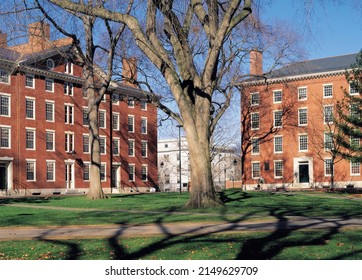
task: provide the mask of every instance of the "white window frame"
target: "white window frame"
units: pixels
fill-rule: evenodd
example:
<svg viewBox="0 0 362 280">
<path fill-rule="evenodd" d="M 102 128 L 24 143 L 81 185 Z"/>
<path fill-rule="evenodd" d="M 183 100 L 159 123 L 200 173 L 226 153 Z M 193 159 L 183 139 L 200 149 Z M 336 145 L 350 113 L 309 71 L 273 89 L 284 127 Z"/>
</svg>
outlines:
<svg viewBox="0 0 362 280">
<path fill-rule="evenodd" d="M 332 98 L 333 96 L 333 84 L 323 84 L 323 98 Z M 326 89 L 328 88 L 331 87 L 331 93 L 329 93 L 329 90 L 327 93 Z"/>
<path fill-rule="evenodd" d="M 74 132 L 66 131 L 65 132 L 65 140 L 64 144 L 65 150 L 66 153 L 70 153 L 74 151 Z M 72 141 L 69 141 L 70 140 Z M 65 145 L 66 144 L 68 145 Z"/>
<path fill-rule="evenodd" d="M 297 91 L 298 95 L 298 101 L 304 101 L 308 99 L 308 92 L 307 87 L 298 87 Z M 304 92 L 300 92 L 305 90 L 305 98 L 304 96 Z"/>
<path fill-rule="evenodd" d="M 332 158 L 324 158 L 324 176 L 327 177 L 331 177 L 332 175 Z M 329 169 L 327 169 L 328 165 L 330 165 L 329 168 Z M 327 173 L 327 171 L 328 171 L 330 170 L 330 173 Z M 327 162 L 328 160 L 328 164 Z"/>
<path fill-rule="evenodd" d="M 274 128 L 282 128 L 283 126 L 283 111 L 281 110 L 274 110 L 273 113 L 273 124 Z M 276 114 L 278 114 L 281 113 L 280 121 L 280 125 L 275 125 L 277 124 L 276 121 Z"/>
<path fill-rule="evenodd" d="M 141 110 L 143 111 L 147 111 L 147 105 L 148 107 L 147 100 L 141 99 L 140 104 Z"/>
<path fill-rule="evenodd" d="M 135 164 L 129 164 L 128 167 L 128 181 L 131 182 L 135 182 L 135 175 L 136 171 Z M 132 174 L 132 178 L 130 178 L 130 175 Z M 133 171 L 131 174 L 131 169 L 132 167 L 132 171 Z"/>
<path fill-rule="evenodd" d="M 298 137 L 298 148 L 299 152 L 307 152 L 309 147 L 308 148 L 309 144 L 308 134 L 299 134 Z M 302 145 L 301 138 L 302 137 L 306 137 L 306 149 L 301 149 L 301 143 Z"/>
<path fill-rule="evenodd" d="M 148 134 L 148 121 L 147 117 L 142 117 L 141 120 L 141 134 L 145 134 L 144 135 Z M 142 130 L 146 129 L 145 130 L 145 131 Z"/>
<path fill-rule="evenodd" d="M 359 162 L 354 162 L 350 161 L 350 172 L 351 176 L 358 176 L 360 175 L 361 163 Z M 352 165 L 356 164 L 358 165 L 358 169 L 359 169 L 358 173 L 355 173 L 353 169 L 354 169 L 354 166 Z"/>
<path fill-rule="evenodd" d="M 4 125 L 0 125 L 0 149 L 11 149 L 11 126 Z M 3 138 L 2 133 L 2 129 L 9 131 L 7 132 L 8 134 L 7 138 L 8 146 L 2 146 L 2 144 L 1 143 Z"/>
<path fill-rule="evenodd" d="M 324 150 L 326 151 L 330 151 L 334 148 L 333 133 L 331 132 L 325 132 L 324 135 Z M 328 147 L 329 142 L 331 145 L 331 147 Z M 326 141 L 329 140 L 328 142 Z"/>
<path fill-rule="evenodd" d="M 106 182 L 107 180 L 107 164 L 105 162 L 101 162 L 100 170 L 100 174 L 101 182 Z M 102 174 L 102 173 L 104 173 L 103 177 Z M 105 170 L 102 170 L 103 169 Z"/>
<path fill-rule="evenodd" d="M 148 180 L 148 165 L 146 164 L 142 164 L 141 169 L 142 167 L 141 172 L 141 178 L 143 182 L 147 182 Z M 145 174 L 145 179 L 144 177 Z M 145 173 L 144 171 L 145 169 Z"/>
<path fill-rule="evenodd" d="M 147 158 L 148 156 L 148 141 L 146 140 L 142 140 L 141 143 L 141 154 L 142 158 Z M 144 153 L 145 150 L 145 155 Z"/>
<path fill-rule="evenodd" d="M 251 139 L 251 154 L 254 155 L 259 155 L 260 153 L 260 143 L 259 138 L 256 137 Z"/>
<path fill-rule="evenodd" d="M 4 109 L 6 106 L 8 113 L 9 114 L 1 114 L 1 107 L 0 110 L 0 116 L 3 117 L 11 117 L 11 95 L 6 93 L 0 93 L 0 105 L 2 108 L 2 103 L 1 99 L 3 98 L 7 100 L 7 103 L 5 107 L 4 105 Z"/>
<path fill-rule="evenodd" d="M 83 181 L 85 182 L 89 182 L 90 180 L 90 169 L 91 163 L 89 162 L 84 162 L 83 169 Z M 85 174 L 88 174 L 88 179 L 85 179 Z"/>
<path fill-rule="evenodd" d="M 112 154 L 115 156 L 119 156 L 120 154 L 120 138 L 116 137 L 113 137 L 112 142 L 113 140 L 112 145 L 113 149 L 112 150 Z M 114 153 L 115 146 L 117 149 L 117 153 Z"/>
<path fill-rule="evenodd" d="M 47 128 L 45 135 L 45 141 L 46 151 L 49 151 L 54 152 L 55 150 L 55 140 L 56 142 L 55 134 L 55 130 L 48 130 Z M 47 136 L 49 135 L 47 134 L 52 134 L 52 149 L 48 149 L 47 145 L 48 141 L 46 140 L 48 140 Z"/>
<path fill-rule="evenodd" d="M 260 93 L 258 92 L 251 92 L 250 95 L 250 105 L 252 106 L 256 106 L 260 105 Z M 257 98 L 253 98 L 256 96 L 257 96 Z"/>
<path fill-rule="evenodd" d="M 128 139 L 128 156 L 131 157 L 135 157 L 135 140 L 133 139 Z M 129 152 L 132 151 L 132 153 Z"/>
<path fill-rule="evenodd" d="M 35 87 L 35 76 L 32 74 L 25 74 L 25 87 L 28 88 L 34 89 Z M 31 82 L 31 85 L 28 85 L 28 82 Z"/>
<path fill-rule="evenodd" d="M 324 124 L 329 124 L 333 123 L 333 116 L 334 106 L 332 105 L 323 105 L 323 120 Z M 329 115 L 326 114 L 326 110 L 327 108 L 331 108 L 330 115 Z M 331 120 L 326 119 L 327 117 L 328 116 L 328 118 L 331 118 Z"/>
<path fill-rule="evenodd" d="M 36 150 L 36 128 L 33 128 L 27 127 L 25 131 L 26 133 L 26 146 L 25 144 L 26 150 Z M 28 132 L 32 134 L 33 140 L 32 138 L 33 147 L 28 147 Z"/>
<path fill-rule="evenodd" d="M 100 109 L 99 112 L 99 128 L 104 129 L 108 128 L 107 127 L 107 117 L 106 110 Z"/>
<path fill-rule="evenodd" d="M 99 140 L 100 152 L 101 155 L 106 155 L 107 153 L 107 137 L 105 136 L 99 136 Z M 102 144 L 102 140 L 103 142 L 105 144 Z"/>
<path fill-rule="evenodd" d="M 351 81 L 349 84 L 349 94 L 352 95 L 359 95 L 359 93 L 358 89 L 356 89 L 350 85 L 353 83 Z"/>
<path fill-rule="evenodd" d="M 257 179 L 261 178 L 261 165 L 260 161 L 252 161 L 251 163 L 251 167 L 252 179 Z M 259 166 L 259 176 L 254 176 L 254 164 L 258 164 Z"/>
<path fill-rule="evenodd" d="M 90 146 L 91 148 L 90 142 L 90 138 L 89 134 L 83 134 L 82 137 L 82 150 L 84 154 L 90 154 Z M 88 139 L 88 143 L 89 144 L 85 145 L 85 141 L 83 140 Z M 83 148 L 87 147 L 87 151 Z"/>
<path fill-rule="evenodd" d="M 134 115 L 128 115 L 127 122 L 127 131 L 130 133 L 134 133 L 135 131 L 135 119 Z M 132 128 L 130 131 L 130 125 L 132 126 Z M 130 120 L 132 120 L 132 123 L 130 124 Z"/>
<path fill-rule="evenodd" d="M 26 177 L 26 181 L 29 182 L 36 182 L 36 159 L 26 159 L 26 169 L 25 167 L 26 172 L 25 177 Z M 33 164 L 34 169 L 33 172 L 33 179 L 28 179 L 28 164 Z"/>
<path fill-rule="evenodd" d="M 54 79 L 46 78 L 45 79 L 45 91 L 48 92 L 52 92 L 53 94 L 54 90 Z M 48 89 L 48 84 L 49 86 L 48 82 L 50 82 L 51 88 L 52 89 Z"/>
<path fill-rule="evenodd" d="M 90 126 L 89 125 L 88 112 L 88 107 L 83 106 L 82 109 L 82 125 L 86 127 Z"/>
<path fill-rule="evenodd" d="M 10 79 L 11 81 L 10 76 L 11 78 L 9 71 L 7 71 L 3 69 L 0 68 L 0 83 L 4 84 L 8 84 L 9 85 L 10 83 Z"/>
<path fill-rule="evenodd" d="M 129 108 L 134 108 L 135 107 L 135 103 L 134 98 L 130 97 L 127 99 L 127 104 Z"/>
<path fill-rule="evenodd" d="M 116 131 L 119 131 L 120 129 L 120 114 L 117 112 L 113 112 L 112 115 L 112 129 Z"/>
<path fill-rule="evenodd" d="M 250 120 L 251 130 L 259 130 L 260 128 L 260 116 L 259 112 L 254 112 L 250 114 Z M 258 120 L 257 121 L 258 126 L 257 127 L 253 127 L 253 123 L 256 123 L 256 120 L 253 120 L 254 116 L 257 116 Z"/>
<path fill-rule="evenodd" d="M 65 119 L 64 117 L 65 124 L 74 125 L 74 124 L 75 115 L 74 104 L 65 103 L 64 105 L 64 109 Z"/>
<path fill-rule="evenodd" d="M 74 84 L 69 82 L 64 82 L 64 95 L 69 96 L 74 96 Z"/>
<path fill-rule="evenodd" d="M 65 63 L 65 71 L 64 73 L 68 74 L 73 75 L 73 63 L 68 60 L 66 60 Z"/>
<path fill-rule="evenodd" d="M 56 161 L 54 160 L 46 160 L 46 181 L 49 182 L 55 182 L 56 180 Z M 48 164 L 52 164 L 53 168 L 52 166 L 52 171 L 51 173 L 53 178 L 52 179 L 48 179 L 48 173 L 49 175 L 48 168 Z"/>
<path fill-rule="evenodd" d="M 51 100 L 45 100 L 45 118 L 46 122 L 55 122 L 55 102 Z M 52 109 L 51 113 L 52 119 L 50 120 L 47 119 L 47 105 L 51 105 L 52 106 L 51 110 Z"/>
<path fill-rule="evenodd" d="M 273 90 L 273 102 L 274 104 L 278 104 L 282 103 L 283 93 L 284 92 L 280 89 L 281 90 Z M 277 95 L 276 97 L 276 93 L 280 93 L 280 101 L 279 98 L 277 101 L 276 99 Z"/>
<path fill-rule="evenodd" d="M 36 101 L 34 97 L 27 97 L 26 95 L 25 100 L 25 115 L 26 119 L 33 120 L 37 119 L 36 118 L 36 104 L 35 106 Z M 28 117 L 28 102 L 31 102 L 32 106 L 31 110 L 32 114 L 32 116 L 30 117 Z"/>
<path fill-rule="evenodd" d="M 275 136 L 274 137 L 274 152 L 275 154 L 279 154 L 283 153 L 283 136 L 279 135 Z M 276 148 L 278 146 L 280 146 L 278 142 L 278 144 L 276 143 L 277 139 L 281 139 L 281 151 L 277 151 Z"/>
<path fill-rule="evenodd" d="M 298 108 L 298 126 L 307 126 L 308 124 L 308 108 Z M 301 118 L 301 113 L 302 111 L 305 112 L 305 118 L 305 123 L 302 123 L 301 120 L 304 120 L 304 119 Z"/>
<path fill-rule="evenodd" d="M 275 179 L 279 179 L 283 178 L 284 172 L 284 165 L 283 160 L 274 160 L 274 177 Z M 277 164 L 281 164 L 279 163 L 283 164 L 281 166 L 281 175 L 277 175 Z"/>
</svg>

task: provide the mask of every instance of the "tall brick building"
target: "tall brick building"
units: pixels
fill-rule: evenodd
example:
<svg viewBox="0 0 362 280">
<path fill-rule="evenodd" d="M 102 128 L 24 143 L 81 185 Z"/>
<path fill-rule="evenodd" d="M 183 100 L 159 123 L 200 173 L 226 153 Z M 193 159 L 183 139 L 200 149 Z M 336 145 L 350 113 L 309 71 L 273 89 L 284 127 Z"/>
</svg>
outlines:
<svg viewBox="0 0 362 280">
<path fill-rule="evenodd" d="M 356 60 L 356 54 L 345 55 L 305 61 L 289 65 L 267 74 L 262 74 L 262 53 L 251 52 L 251 73 L 255 77 L 243 83 L 245 97 L 241 106 L 242 118 L 242 142 L 245 158 L 243 179 L 245 187 L 252 189 L 259 186 L 266 189 L 275 187 L 294 188 L 326 187 L 331 185 L 333 167 L 335 187 L 344 187 L 349 186 L 362 187 L 361 167 L 359 162 L 352 162 L 339 157 L 333 160 L 332 151 L 337 149 L 332 136 L 337 129 L 333 121 L 336 111 L 336 103 L 344 97 L 343 88 L 351 94 L 358 94 L 346 81 L 345 73 Z M 360 139 L 351 139 L 355 144 L 360 145 Z"/>
<path fill-rule="evenodd" d="M 66 38 L 50 42 L 49 25 L 41 23 L 29 24 L 29 39 L 26 44 L 15 46 L 6 46 L 6 34 L 0 33 L 0 194 L 40 194 L 88 192 L 89 184 L 90 149 L 87 113 L 87 102 L 82 87 L 83 83 L 82 68 L 73 63 L 70 40 Z M 108 93 L 100 105 L 99 116 L 101 151 L 101 172 L 102 186 L 106 192 L 146 191 L 157 185 L 157 112 L 155 107 L 149 103 L 142 92 L 132 85 L 120 84 L 112 88 L 112 96 Z"/>
</svg>

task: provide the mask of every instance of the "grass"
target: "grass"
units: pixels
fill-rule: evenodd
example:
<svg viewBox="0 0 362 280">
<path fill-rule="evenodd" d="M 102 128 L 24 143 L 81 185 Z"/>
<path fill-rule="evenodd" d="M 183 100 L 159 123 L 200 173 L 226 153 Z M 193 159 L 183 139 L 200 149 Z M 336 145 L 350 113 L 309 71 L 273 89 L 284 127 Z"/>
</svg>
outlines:
<svg viewBox="0 0 362 280">
<path fill-rule="evenodd" d="M 168 193 L 155 193 L 131 195 L 113 195 L 107 200 L 89 200 L 81 196 L 57 197 L 5 198 L 0 200 L 0 226 L 32 226 L 55 225 L 62 226 L 80 224 L 137 224 L 156 223 L 160 225 L 171 222 L 208 222 L 243 221 L 253 219 L 274 219 L 282 221 L 288 216 L 325 217 L 338 217 L 343 218 L 362 217 L 362 200 L 341 194 L 306 193 L 302 192 L 296 193 L 245 192 L 238 190 L 229 190 L 219 194 L 226 206 L 204 209 L 187 209 L 183 207 L 188 199 L 188 194 Z M 342 259 L 362 259 L 362 232 L 355 230 L 343 230 L 337 226 L 323 230 L 282 230 L 234 233 L 226 233 L 195 235 L 180 235 L 129 237 L 114 237 L 102 239 L 68 240 L 30 240 L 4 241 L 0 242 L 0 259 L 117 259 L 204 259 Z M 32 208 L 35 206 L 48 208 Z"/>
</svg>

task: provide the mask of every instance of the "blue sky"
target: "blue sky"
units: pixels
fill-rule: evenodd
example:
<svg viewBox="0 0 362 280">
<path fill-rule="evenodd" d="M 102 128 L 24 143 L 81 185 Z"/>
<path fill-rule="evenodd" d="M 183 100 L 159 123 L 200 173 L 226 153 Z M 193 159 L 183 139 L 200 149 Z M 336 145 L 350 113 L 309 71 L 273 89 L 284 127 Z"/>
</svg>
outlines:
<svg viewBox="0 0 362 280">
<path fill-rule="evenodd" d="M 362 0 L 347 0 L 343 1 L 333 0 L 311 0 L 307 1 L 297 0 L 272 0 L 270 6 L 261 11 L 262 18 L 268 21 L 277 18 L 284 20 L 289 24 L 294 25 L 303 35 L 308 58 L 310 59 L 341 55 L 358 52 L 362 49 Z M 311 16 L 307 18 L 302 2 L 309 2 L 313 4 Z"/>
</svg>

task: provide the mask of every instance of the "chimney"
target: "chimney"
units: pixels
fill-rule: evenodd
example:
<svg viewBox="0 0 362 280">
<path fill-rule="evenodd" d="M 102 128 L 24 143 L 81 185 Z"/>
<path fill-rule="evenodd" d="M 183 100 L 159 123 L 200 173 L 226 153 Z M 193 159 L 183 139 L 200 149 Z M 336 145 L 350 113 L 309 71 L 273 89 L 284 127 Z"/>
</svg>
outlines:
<svg viewBox="0 0 362 280">
<path fill-rule="evenodd" d="M 263 58 L 262 51 L 255 49 L 250 51 L 250 75 L 261 76 L 263 73 L 263 61 L 262 63 Z"/>
<path fill-rule="evenodd" d="M 5 33 L 3 33 L 0 29 L 0 48 L 7 48 L 7 34 Z"/>
<path fill-rule="evenodd" d="M 40 51 L 44 50 L 48 47 L 50 39 L 50 25 L 41 21 L 42 22 L 37 22 L 29 24 L 28 26 L 29 44 L 34 51 Z"/>
<path fill-rule="evenodd" d="M 137 58 L 133 57 L 129 58 L 123 58 L 122 61 L 123 68 L 122 73 L 122 75 L 124 79 L 124 84 L 127 84 L 125 85 L 136 87 L 135 82 L 137 79 Z"/>
</svg>

